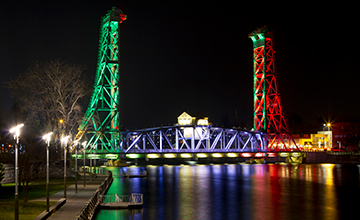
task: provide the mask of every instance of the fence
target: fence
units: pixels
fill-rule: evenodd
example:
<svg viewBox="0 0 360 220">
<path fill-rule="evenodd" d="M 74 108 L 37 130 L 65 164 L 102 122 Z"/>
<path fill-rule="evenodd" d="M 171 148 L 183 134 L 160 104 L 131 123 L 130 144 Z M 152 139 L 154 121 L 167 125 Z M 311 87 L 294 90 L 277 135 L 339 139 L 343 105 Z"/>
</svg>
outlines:
<svg viewBox="0 0 360 220">
<path fill-rule="evenodd" d="M 92 167 L 86 166 L 85 168 L 85 172 L 89 173 L 100 174 L 105 175 L 109 175 L 110 170 L 109 172 L 107 169 L 100 167 Z M 79 167 L 79 172 L 84 172 L 84 168 L 83 167 Z"/>
<path fill-rule="evenodd" d="M 95 211 L 97 206 L 102 202 L 99 199 L 108 188 L 111 184 L 113 180 L 112 173 L 111 171 L 108 171 L 109 175 L 108 176 L 95 192 L 93 195 L 85 205 L 81 212 L 80 213 L 75 219 L 78 220 L 87 220 L 92 219 L 92 217 Z"/>
<path fill-rule="evenodd" d="M 143 204 L 143 194 L 139 193 L 133 193 L 129 196 L 130 195 L 119 195 L 115 193 L 111 193 L 111 194 L 104 195 L 100 195 L 98 199 L 102 202 L 100 203 L 118 203 L 122 202 L 132 204 Z"/>
</svg>

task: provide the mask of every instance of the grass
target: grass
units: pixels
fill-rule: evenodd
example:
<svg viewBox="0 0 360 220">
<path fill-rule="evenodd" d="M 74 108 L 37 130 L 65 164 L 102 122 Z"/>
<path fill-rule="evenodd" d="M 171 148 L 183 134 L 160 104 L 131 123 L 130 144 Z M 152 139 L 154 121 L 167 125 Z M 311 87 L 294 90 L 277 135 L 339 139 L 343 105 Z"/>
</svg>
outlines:
<svg viewBox="0 0 360 220">
<path fill-rule="evenodd" d="M 46 201 L 30 201 L 32 200 L 44 197 L 46 197 L 46 179 L 40 179 L 29 183 L 28 191 L 28 202 L 23 203 L 23 192 L 22 186 L 19 185 L 19 219 L 33 219 L 35 218 L 46 209 Z M 15 206 L 14 201 L 15 186 L 14 182 L 9 184 L 3 184 L 0 188 L 0 220 L 5 219 L 14 219 Z M 64 185 L 63 178 L 51 178 L 49 181 L 49 194 L 51 195 L 56 193 L 63 189 Z M 67 187 L 75 182 L 75 178 L 67 178 Z M 54 204 L 56 202 L 50 202 L 50 205 Z"/>
<path fill-rule="evenodd" d="M 44 201 L 38 202 L 40 201 L 29 202 L 23 203 L 25 202 L 19 201 L 19 219 L 26 220 L 32 220 L 35 218 L 46 209 L 46 202 Z M 1 215 L 0 216 L 0 220 L 5 220 L 14 219 L 14 211 L 15 206 L 14 201 L 4 202 L 0 202 L 0 211 Z M 57 202 L 54 201 L 50 201 L 50 206 Z"/>
</svg>

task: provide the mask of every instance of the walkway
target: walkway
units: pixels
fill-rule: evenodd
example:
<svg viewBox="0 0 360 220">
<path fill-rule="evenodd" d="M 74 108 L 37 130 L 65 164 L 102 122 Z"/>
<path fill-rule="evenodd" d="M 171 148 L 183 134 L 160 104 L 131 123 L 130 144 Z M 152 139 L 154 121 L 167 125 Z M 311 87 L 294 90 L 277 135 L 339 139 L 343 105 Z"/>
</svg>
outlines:
<svg viewBox="0 0 360 220">
<path fill-rule="evenodd" d="M 63 219 L 74 219 L 80 213 L 84 206 L 86 202 L 90 199 L 97 189 L 105 179 L 107 176 L 99 174 L 97 178 L 93 178 L 91 182 L 87 179 L 85 188 L 83 184 L 83 178 L 78 183 L 78 194 L 75 193 L 75 184 L 69 186 L 66 191 L 67 195 L 67 200 L 65 204 L 50 217 L 48 219 L 52 220 Z M 49 201 L 57 201 L 64 197 L 64 191 L 62 190 L 57 193 L 50 196 Z M 37 199 L 32 201 L 46 201 L 46 197 Z"/>
</svg>

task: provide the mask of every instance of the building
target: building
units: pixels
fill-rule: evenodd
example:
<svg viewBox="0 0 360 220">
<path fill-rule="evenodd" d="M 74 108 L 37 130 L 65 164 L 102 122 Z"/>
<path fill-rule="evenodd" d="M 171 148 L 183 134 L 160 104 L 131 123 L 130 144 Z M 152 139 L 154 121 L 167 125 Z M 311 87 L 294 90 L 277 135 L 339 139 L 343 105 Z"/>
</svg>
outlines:
<svg viewBox="0 0 360 220">
<path fill-rule="evenodd" d="M 178 125 L 210 125 L 209 120 L 208 122 L 208 117 L 200 118 L 197 120 L 196 121 L 197 117 L 196 116 L 192 116 L 186 112 L 184 112 L 177 118 L 178 120 Z"/>
<path fill-rule="evenodd" d="M 299 147 L 306 150 L 323 151 L 325 150 L 330 151 L 358 151 L 359 146 L 360 142 L 360 122 L 336 122 L 332 123 L 324 124 L 322 131 L 319 131 L 315 134 L 293 134 L 292 136 Z"/>
<path fill-rule="evenodd" d="M 332 145 L 331 136 L 331 131 L 319 131 L 315 134 L 293 134 L 292 136 L 294 140 L 298 147 L 305 150 L 312 151 L 318 151 L 331 150 L 331 143 Z"/>
<path fill-rule="evenodd" d="M 358 151 L 358 147 L 360 142 L 360 122 L 356 121 L 352 121 L 354 122 L 336 122 L 331 124 L 331 130 L 333 134 L 333 150 L 352 151 Z"/>
<path fill-rule="evenodd" d="M 186 112 L 184 112 L 179 116 L 177 117 L 178 121 L 177 125 L 192 126 L 198 125 L 194 128 L 195 127 L 184 127 L 183 130 L 183 134 L 185 139 L 191 139 L 195 140 L 204 139 L 208 139 L 209 137 L 209 129 L 208 127 L 210 124 L 207 117 L 197 119 L 197 117 L 192 116 Z"/>
</svg>

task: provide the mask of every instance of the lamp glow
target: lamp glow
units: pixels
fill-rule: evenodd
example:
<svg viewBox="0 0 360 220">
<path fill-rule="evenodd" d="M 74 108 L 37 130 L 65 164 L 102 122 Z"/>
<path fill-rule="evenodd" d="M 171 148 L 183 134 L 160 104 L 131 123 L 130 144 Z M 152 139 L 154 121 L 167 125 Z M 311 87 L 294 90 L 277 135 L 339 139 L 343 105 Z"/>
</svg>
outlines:
<svg viewBox="0 0 360 220">
<path fill-rule="evenodd" d="M 164 157 L 167 158 L 175 158 L 176 156 L 176 154 L 164 154 Z"/>
<path fill-rule="evenodd" d="M 236 157 L 239 155 L 235 153 L 227 153 L 227 157 L 233 157 L 231 158 Z"/>
<path fill-rule="evenodd" d="M 182 158 L 191 158 L 192 156 L 193 155 L 186 153 L 184 153 L 180 155 Z"/>
<path fill-rule="evenodd" d="M 15 220 L 18 220 L 19 218 L 19 201 L 18 188 L 19 178 L 18 159 L 18 150 L 19 144 L 20 128 L 24 126 L 24 124 L 20 124 L 10 130 L 11 133 L 15 133 L 14 136 L 15 141 L 16 139 L 15 148 Z"/>
<path fill-rule="evenodd" d="M 241 157 L 252 157 L 253 154 L 251 153 L 241 153 L 241 155 L 240 153 Z"/>
<path fill-rule="evenodd" d="M 196 156 L 199 158 L 204 158 L 208 157 L 207 154 L 203 153 L 198 153 Z"/>
<path fill-rule="evenodd" d="M 148 153 L 147 158 L 156 159 L 154 158 L 159 158 L 159 155 L 157 154 L 149 154 Z"/>
<path fill-rule="evenodd" d="M 281 157 L 288 157 L 289 155 L 289 153 L 283 152 L 278 155 Z"/>
<path fill-rule="evenodd" d="M 140 154 L 126 154 L 127 159 L 128 158 L 135 159 L 140 158 Z"/>
<path fill-rule="evenodd" d="M 259 152 L 255 154 L 255 157 L 263 157 L 264 155 L 264 153 L 261 153 Z"/>
</svg>

